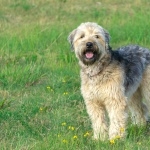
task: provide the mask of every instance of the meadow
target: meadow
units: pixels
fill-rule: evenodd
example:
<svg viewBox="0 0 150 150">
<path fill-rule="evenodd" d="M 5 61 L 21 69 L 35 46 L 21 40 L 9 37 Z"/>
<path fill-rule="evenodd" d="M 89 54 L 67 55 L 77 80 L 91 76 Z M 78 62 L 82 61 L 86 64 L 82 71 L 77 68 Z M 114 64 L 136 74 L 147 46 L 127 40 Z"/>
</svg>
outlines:
<svg viewBox="0 0 150 150">
<path fill-rule="evenodd" d="M 84 102 L 80 92 L 80 87 L 79 66 L 74 54 L 70 49 L 67 39 L 70 32 L 82 22 L 96 22 L 109 31 L 111 38 L 110 45 L 115 49 L 121 46 L 129 44 L 137 44 L 146 47 L 150 49 L 150 13 L 149 8 L 150 4 L 150 0 L 127 0 L 123 1 L 117 0 L 103 0 L 99 1 L 95 0 L 31 0 L 0 0 L 0 150 L 109 150 L 146 150 L 150 149 L 150 133 L 149 128 L 141 128 L 133 126 L 129 121 L 127 138 L 124 140 L 118 140 L 101 142 L 92 140 L 92 132 L 90 120 L 86 112 Z"/>
</svg>

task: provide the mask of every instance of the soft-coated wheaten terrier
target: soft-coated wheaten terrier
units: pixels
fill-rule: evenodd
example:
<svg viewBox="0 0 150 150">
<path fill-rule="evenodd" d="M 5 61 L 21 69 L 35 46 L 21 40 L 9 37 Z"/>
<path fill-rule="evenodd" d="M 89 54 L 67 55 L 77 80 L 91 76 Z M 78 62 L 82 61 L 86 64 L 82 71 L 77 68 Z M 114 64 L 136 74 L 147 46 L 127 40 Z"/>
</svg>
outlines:
<svg viewBox="0 0 150 150">
<path fill-rule="evenodd" d="M 99 25 L 95 23 L 88 22 L 82 24 L 70 33 L 68 39 L 79 61 L 79 64 L 81 68 L 80 74 L 81 78 L 81 91 L 86 105 L 87 111 L 90 117 L 94 134 L 94 139 L 98 139 L 105 140 L 109 135 L 109 140 L 118 137 L 124 137 L 125 133 L 127 118 L 127 110 L 131 110 L 132 118 L 133 122 L 138 125 L 145 124 L 148 119 L 148 110 L 150 107 L 150 52 L 148 49 L 141 47 L 137 45 L 131 45 L 122 47 L 115 51 L 113 51 L 109 45 L 109 33 Z M 106 117 L 106 111 L 109 118 L 109 129 Z M 144 104 L 142 100 L 144 100 L 146 104 Z"/>
</svg>

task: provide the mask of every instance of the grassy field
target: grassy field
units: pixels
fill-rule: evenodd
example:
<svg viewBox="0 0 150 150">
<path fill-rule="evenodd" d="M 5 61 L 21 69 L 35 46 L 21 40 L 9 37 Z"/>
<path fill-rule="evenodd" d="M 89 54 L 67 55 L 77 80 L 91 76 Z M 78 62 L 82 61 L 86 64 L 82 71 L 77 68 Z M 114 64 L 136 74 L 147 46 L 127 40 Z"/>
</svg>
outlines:
<svg viewBox="0 0 150 150">
<path fill-rule="evenodd" d="M 99 1 L 95 0 L 32 0 L 0 0 L 0 150 L 105 150 L 109 149 L 114 150 L 150 150 L 150 134 L 148 130 L 143 128 L 138 128 L 129 124 L 127 139 L 123 141 L 117 140 L 111 143 L 109 141 L 101 142 L 92 140 L 92 131 L 90 121 L 85 109 L 83 99 L 80 93 L 80 86 L 79 69 L 77 61 L 67 41 L 68 34 L 81 23 L 89 21 L 96 22 L 101 25 L 110 32 L 111 38 L 111 45 L 114 49 L 123 45 L 130 44 L 138 44 L 142 46 L 150 48 L 150 13 L 149 8 L 150 4 L 150 0 L 128 0 L 124 1 L 116 0 L 103 0 Z"/>
</svg>

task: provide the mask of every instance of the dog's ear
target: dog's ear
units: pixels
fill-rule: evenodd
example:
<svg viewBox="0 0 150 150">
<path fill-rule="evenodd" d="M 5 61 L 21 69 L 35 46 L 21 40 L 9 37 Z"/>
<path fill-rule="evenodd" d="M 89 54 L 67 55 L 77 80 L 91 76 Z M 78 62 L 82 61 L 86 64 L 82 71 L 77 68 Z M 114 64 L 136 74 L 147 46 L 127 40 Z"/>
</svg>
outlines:
<svg viewBox="0 0 150 150">
<path fill-rule="evenodd" d="M 69 34 L 68 39 L 68 40 L 70 44 L 72 50 L 74 50 L 74 47 L 73 42 L 77 29 L 75 29 Z"/>
<path fill-rule="evenodd" d="M 103 30 L 104 32 L 106 45 L 105 45 L 107 50 L 111 49 L 110 48 L 109 43 L 110 39 L 110 35 L 108 31 L 104 29 Z"/>
<path fill-rule="evenodd" d="M 109 46 L 110 37 L 109 32 L 107 30 L 103 29 L 105 36 L 105 37 L 106 44 L 107 42 Z"/>
</svg>

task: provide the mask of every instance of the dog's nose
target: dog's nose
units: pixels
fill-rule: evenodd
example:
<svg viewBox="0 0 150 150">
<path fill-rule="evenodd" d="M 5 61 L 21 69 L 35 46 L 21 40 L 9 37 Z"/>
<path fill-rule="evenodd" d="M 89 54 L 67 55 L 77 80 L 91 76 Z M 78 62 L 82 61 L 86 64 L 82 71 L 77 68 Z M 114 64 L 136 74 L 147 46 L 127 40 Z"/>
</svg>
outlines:
<svg viewBox="0 0 150 150">
<path fill-rule="evenodd" d="M 86 45 L 87 48 L 92 48 L 93 47 L 93 43 L 91 42 L 87 42 Z"/>
</svg>

